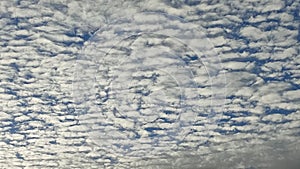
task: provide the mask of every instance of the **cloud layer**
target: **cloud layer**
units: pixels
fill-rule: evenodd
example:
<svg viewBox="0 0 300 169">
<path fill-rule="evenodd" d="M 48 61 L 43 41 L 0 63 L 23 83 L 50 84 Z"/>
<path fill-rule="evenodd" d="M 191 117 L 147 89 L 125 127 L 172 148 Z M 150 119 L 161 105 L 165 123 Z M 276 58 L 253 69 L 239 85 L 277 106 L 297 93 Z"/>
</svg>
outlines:
<svg viewBox="0 0 300 169">
<path fill-rule="evenodd" d="M 296 157 L 299 152 L 300 100 L 299 95 L 299 1 L 236 1 L 232 2 L 220 1 L 133 1 L 108 2 L 103 0 L 95 1 L 7 1 L 0 1 L 0 74 L 1 78 L 0 93 L 1 106 L 0 111 L 0 168 L 170 168 L 294 168 L 298 165 Z"/>
</svg>

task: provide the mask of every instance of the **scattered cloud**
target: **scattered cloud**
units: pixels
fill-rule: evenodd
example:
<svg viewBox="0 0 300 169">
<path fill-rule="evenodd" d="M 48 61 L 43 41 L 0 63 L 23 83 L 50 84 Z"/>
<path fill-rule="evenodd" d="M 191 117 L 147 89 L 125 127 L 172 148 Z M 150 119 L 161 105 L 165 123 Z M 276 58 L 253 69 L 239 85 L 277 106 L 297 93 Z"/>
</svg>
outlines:
<svg viewBox="0 0 300 169">
<path fill-rule="evenodd" d="M 299 126 L 299 2 L 267 1 L 192 1 L 123 1 L 109 2 L 105 0 L 94 1 L 36 0 L 30 2 L 5 0 L 0 2 L 0 132 L 0 168 L 156 168 L 296 168 L 299 160 Z M 161 111 L 153 116 L 153 111 Z"/>
</svg>

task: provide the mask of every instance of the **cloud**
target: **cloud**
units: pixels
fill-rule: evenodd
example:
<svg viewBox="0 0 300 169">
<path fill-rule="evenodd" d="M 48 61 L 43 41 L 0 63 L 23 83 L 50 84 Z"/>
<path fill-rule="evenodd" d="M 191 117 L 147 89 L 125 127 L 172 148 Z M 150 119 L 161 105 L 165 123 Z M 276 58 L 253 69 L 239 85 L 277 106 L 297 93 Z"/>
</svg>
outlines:
<svg viewBox="0 0 300 169">
<path fill-rule="evenodd" d="M 299 85 L 298 66 L 299 61 L 298 38 L 299 2 L 279 2 L 250 1 L 236 2 L 181 1 L 176 3 L 169 1 L 122 1 L 115 2 L 101 1 L 79 1 L 68 3 L 60 0 L 23 2 L 0 1 L 0 52 L 0 103 L 0 125 L 1 129 L 0 146 L 0 166 L 6 168 L 130 168 L 214 168 L 294 168 L 298 167 L 299 131 Z M 153 116 L 150 110 L 165 110 Z M 137 111 L 138 107 L 145 109 Z"/>
</svg>

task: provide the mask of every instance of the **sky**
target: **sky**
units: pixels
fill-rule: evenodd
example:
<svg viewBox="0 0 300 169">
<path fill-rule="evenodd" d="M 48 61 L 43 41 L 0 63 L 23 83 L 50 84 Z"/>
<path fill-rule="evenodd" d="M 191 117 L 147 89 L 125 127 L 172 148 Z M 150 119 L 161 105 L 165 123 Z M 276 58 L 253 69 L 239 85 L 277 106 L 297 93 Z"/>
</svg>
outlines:
<svg viewBox="0 0 300 169">
<path fill-rule="evenodd" d="M 181 168 L 210 168 L 214 169 L 231 168 L 247 169 L 266 168 L 296 168 L 299 164 L 300 91 L 299 44 L 300 2 L 287 0 L 260 1 L 256 0 L 236 1 L 172 0 L 132 1 L 125 0 L 112 2 L 104 0 L 88 1 L 50 0 L 14 1 L 4 0 L 0 2 L 0 125 L 0 168 Z"/>
</svg>

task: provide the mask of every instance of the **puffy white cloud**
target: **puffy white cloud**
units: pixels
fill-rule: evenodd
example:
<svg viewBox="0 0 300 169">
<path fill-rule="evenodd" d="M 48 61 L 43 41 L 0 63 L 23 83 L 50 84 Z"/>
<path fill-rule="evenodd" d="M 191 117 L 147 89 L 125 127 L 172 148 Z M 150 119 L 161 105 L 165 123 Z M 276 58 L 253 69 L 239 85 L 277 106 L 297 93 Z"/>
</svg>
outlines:
<svg viewBox="0 0 300 169">
<path fill-rule="evenodd" d="M 251 26 L 246 27 L 242 28 L 240 32 L 242 33 L 240 34 L 250 39 L 255 41 L 264 39 L 265 38 L 265 34 L 263 34 L 263 32 L 258 28 Z"/>
</svg>

